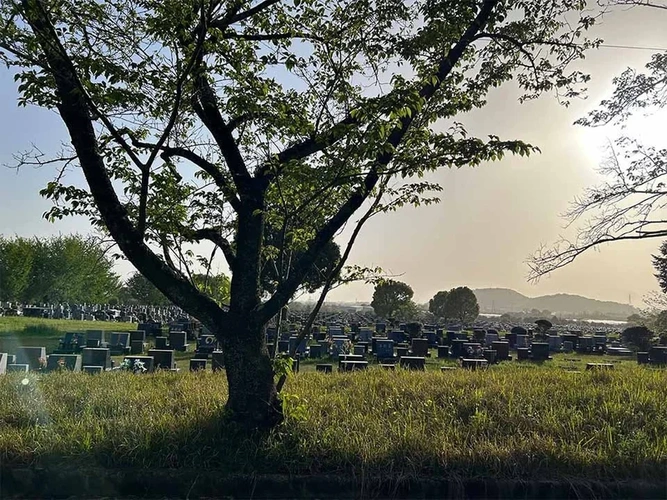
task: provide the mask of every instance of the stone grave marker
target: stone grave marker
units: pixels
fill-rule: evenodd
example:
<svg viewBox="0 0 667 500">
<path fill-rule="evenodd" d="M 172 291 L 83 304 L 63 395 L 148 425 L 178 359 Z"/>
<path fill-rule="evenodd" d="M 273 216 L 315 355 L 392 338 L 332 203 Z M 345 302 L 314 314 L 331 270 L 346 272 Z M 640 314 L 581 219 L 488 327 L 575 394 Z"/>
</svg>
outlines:
<svg viewBox="0 0 667 500">
<path fill-rule="evenodd" d="M 499 336 L 497 332 L 495 331 L 487 330 L 485 337 L 485 345 L 490 346 L 492 345 L 492 343 L 499 340 Z"/>
<path fill-rule="evenodd" d="M 339 371 L 347 372 L 348 371 L 354 371 L 363 370 L 367 369 L 368 365 L 368 361 L 353 360 L 355 361 L 345 361 L 339 364 Z"/>
<path fill-rule="evenodd" d="M 371 328 L 367 327 L 361 327 L 359 333 L 359 340 L 362 342 L 371 342 L 373 337 L 374 332 Z"/>
<path fill-rule="evenodd" d="M 109 348 L 84 348 L 82 352 L 82 366 L 102 366 L 105 370 L 111 368 L 111 353 Z"/>
<path fill-rule="evenodd" d="M 169 333 L 169 344 L 172 349 L 180 351 L 185 352 L 189 346 L 187 342 L 187 332 L 183 331 L 173 331 Z"/>
<path fill-rule="evenodd" d="M 146 342 L 146 335 L 145 331 L 141 330 L 136 330 L 138 331 L 134 331 L 130 332 L 130 342 L 137 341 Z"/>
<path fill-rule="evenodd" d="M 11 364 L 7 365 L 7 373 L 13 372 L 17 372 L 26 373 L 30 371 L 30 365 L 28 364 L 18 364 L 14 363 L 16 364 Z"/>
<path fill-rule="evenodd" d="M 139 355 L 143 353 L 144 347 L 144 342 L 140 340 L 131 340 L 130 345 L 130 354 L 133 355 Z"/>
<path fill-rule="evenodd" d="M 302 354 L 306 352 L 307 344 L 307 340 L 305 337 L 298 346 L 298 348 L 296 344 L 299 336 L 292 336 L 289 340 L 289 352 L 293 352 L 293 349 L 295 349 L 294 352 L 297 353 Z"/>
<path fill-rule="evenodd" d="M 394 341 L 387 339 L 383 339 L 377 338 L 375 346 L 373 350 L 376 356 L 379 360 L 393 358 L 394 356 Z"/>
<path fill-rule="evenodd" d="M 211 355 L 211 363 L 213 372 L 221 371 L 224 367 L 224 356 L 223 351 L 214 351 Z"/>
<path fill-rule="evenodd" d="M 316 371 L 319 372 L 328 373 L 332 373 L 333 371 L 333 365 L 331 364 L 317 364 L 316 367 Z"/>
<path fill-rule="evenodd" d="M 451 355 L 453 358 L 457 358 L 461 357 L 465 355 L 464 345 L 469 342 L 466 340 L 456 338 L 451 341 Z"/>
<path fill-rule="evenodd" d="M 525 347 L 520 347 L 518 348 L 517 349 L 517 360 L 520 361 L 529 360 L 530 358 L 530 352 L 529 348 Z"/>
<path fill-rule="evenodd" d="M 397 343 L 399 343 L 403 342 L 405 337 L 405 333 L 401 330 L 394 330 L 390 332 L 389 332 L 387 336 L 388 339 L 392 340 Z"/>
<path fill-rule="evenodd" d="M 17 350 L 15 364 L 20 365 L 27 364 L 32 372 L 42 368 L 42 363 L 46 361 L 46 347 L 38 347 L 24 346 Z"/>
<path fill-rule="evenodd" d="M 104 371 L 102 366 L 83 366 L 82 370 L 84 373 L 91 374 L 96 374 L 101 373 Z"/>
<path fill-rule="evenodd" d="M 574 344 L 570 341 L 565 341 L 565 339 L 562 343 L 562 348 L 563 352 L 567 353 L 571 353 L 574 349 Z"/>
<path fill-rule="evenodd" d="M 130 349 L 130 334 L 127 332 L 112 332 L 109 339 L 108 346 L 111 350 L 111 355 L 117 355 L 128 354 Z"/>
<path fill-rule="evenodd" d="M 190 359 L 189 365 L 189 369 L 191 372 L 198 371 L 205 371 L 206 369 L 206 359 Z"/>
<path fill-rule="evenodd" d="M 398 358 L 407 357 L 409 353 L 409 349 L 410 348 L 401 346 L 396 348 L 396 354 Z"/>
<path fill-rule="evenodd" d="M 48 356 L 46 370 L 49 371 L 66 370 L 76 372 L 81 371 L 82 363 L 81 355 L 71 354 L 65 354 L 55 353 Z"/>
<path fill-rule="evenodd" d="M 322 345 L 320 344 L 314 344 L 309 347 L 309 357 L 315 359 L 317 359 L 321 358 L 324 350 Z"/>
<path fill-rule="evenodd" d="M 531 354 L 532 360 L 537 361 L 544 361 L 552 359 L 549 355 L 549 343 L 541 342 L 533 342 L 531 348 Z"/>
<path fill-rule="evenodd" d="M 155 347 L 156 349 L 165 350 L 169 348 L 168 339 L 166 336 L 159 336 L 155 337 Z"/>
<path fill-rule="evenodd" d="M 86 330 L 86 347 L 105 347 L 105 332 L 102 330 Z"/>
<path fill-rule="evenodd" d="M 562 344 L 562 340 L 561 336 L 557 335 L 549 335 L 547 338 L 549 346 L 549 350 L 553 352 L 557 352 L 561 350 Z"/>
<path fill-rule="evenodd" d="M 174 354 L 174 350 L 164 350 L 152 349 L 148 351 L 148 355 L 154 357 L 154 369 L 162 369 L 171 370 L 176 368 Z"/>
<path fill-rule="evenodd" d="M 124 361 L 127 361 L 132 363 L 139 362 L 143 363 L 146 372 L 153 372 L 155 368 L 155 360 L 153 356 L 131 355 L 124 357 Z"/>
<path fill-rule="evenodd" d="M 8 360 L 8 354 L 6 353 L 0 353 L 0 375 L 5 374 L 7 370 Z"/>
<path fill-rule="evenodd" d="M 438 346 L 438 358 L 442 359 L 443 358 L 447 358 L 449 355 L 449 347 L 444 345 L 440 346 Z"/>
<path fill-rule="evenodd" d="M 528 346 L 528 335 L 517 334 L 516 337 L 516 347 L 519 348 L 527 348 Z"/>
<path fill-rule="evenodd" d="M 353 348 L 353 354 L 358 355 L 364 356 L 366 352 L 366 350 L 365 346 L 361 345 L 355 345 Z"/>
<path fill-rule="evenodd" d="M 289 352 L 289 341 L 287 340 L 279 340 L 278 343 L 278 352 L 281 353 L 285 353 Z"/>
<path fill-rule="evenodd" d="M 496 361 L 500 362 L 504 361 L 511 360 L 510 351 L 510 346 L 509 342 L 505 341 L 495 341 L 491 343 L 491 348 L 496 351 Z"/>
<path fill-rule="evenodd" d="M 401 368 L 413 370 L 425 370 L 425 358 L 417 356 L 404 356 L 400 358 L 400 364 Z"/>
<path fill-rule="evenodd" d="M 461 358 L 461 364 L 462 368 L 472 370 L 483 369 L 488 367 L 488 361 L 485 359 L 471 358 L 473 359 Z"/>
<path fill-rule="evenodd" d="M 413 338 L 411 345 L 411 352 L 413 356 L 420 357 L 425 357 L 428 355 L 429 343 L 428 339 L 418 338 Z"/>
<path fill-rule="evenodd" d="M 489 363 L 487 364 L 495 364 L 497 360 L 497 351 L 490 349 L 485 349 L 483 352 L 484 359 Z"/>
</svg>

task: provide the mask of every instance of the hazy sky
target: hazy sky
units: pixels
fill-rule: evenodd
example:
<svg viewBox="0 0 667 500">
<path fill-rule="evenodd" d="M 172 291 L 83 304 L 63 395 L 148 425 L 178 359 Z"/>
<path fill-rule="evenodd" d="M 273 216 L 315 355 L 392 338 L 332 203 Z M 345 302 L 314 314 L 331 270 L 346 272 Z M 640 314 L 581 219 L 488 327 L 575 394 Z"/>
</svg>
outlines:
<svg viewBox="0 0 667 500">
<path fill-rule="evenodd" d="M 561 235 L 573 234 L 563 229 L 564 222 L 559 216 L 585 187 L 601 180 L 595 171 L 604 155 L 604 145 L 619 134 L 618 128 L 588 129 L 572 124 L 612 91 L 612 78 L 628 66 L 640 68 L 651 58 L 652 51 L 611 48 L 602 48 L 589 54 L 579 66 L 592 75 L 587 101 L 574 101 L 569 108 L 560 107 L 553 95 L 525 104 L 518 104 L 513 87 L 504 87 L 491 95 L 487 107 L 459 118 L 473 134 L 498 134 L 504 139 L 522 139 L 540 147 L 542 154 L 527 158 L 509 158 L 472 169 L 442 170 L 430 178 L 443 184 L 442 202 L 435 206 L 404 210 L 375 218 L 366 225 L 351 256 L 350 263 L 381 267 L 414 287 L 416 301 L 425 302 L 439 290 L 465 285 L 472 287 L 508 287 L 531 296 L 563 292 L 627 303 L 631 294 L 633 305 L 641 305 L 642 296 L 657 288 L 650 259 L 660 244 L 659 240 L 615 243 L 590 252 L 535 285 L 525 282 L 528 269 L 524 261 L 543 243 L 552 243 Z M 46 167 L 40 169 L 24 168 L 20 172 L 0 167 L 0 234 L 25 236 L 90 231 L 84 219 L 68 219 L 51 225 L 40 217 L 51 205 L 37 194 L 54 176 L 54 170 Z M 4 68 L 0 73 L 0 164 L 12 163 L 12 154 L 36 145 L 47 154 L 56 151 L 61 140 L 67 136 L 57 115 L 34 108 L 17 108 L 16 84 Z M 606 44 L 667 48 L 667 14 L 650 9 L 633 9 L 610 14 L 591 34 L 603 38 Z M 653 144 L 663 140 L 667 114 L 661 113 L 649 117 L 639 116 L 629 123 L 626 132 Z M 360 284 L 338 289 L 330 294 L 332 300 L 370 300 L 373 287 Z M 123 264 L 118 270 L 126 274 L 132 267 Z"/>
</svg>

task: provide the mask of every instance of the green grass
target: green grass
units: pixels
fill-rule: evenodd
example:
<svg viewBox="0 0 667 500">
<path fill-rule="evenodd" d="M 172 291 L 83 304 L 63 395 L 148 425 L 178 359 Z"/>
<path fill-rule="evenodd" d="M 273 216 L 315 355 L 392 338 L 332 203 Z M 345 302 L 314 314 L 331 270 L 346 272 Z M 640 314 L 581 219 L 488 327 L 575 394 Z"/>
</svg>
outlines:
<svg viewBox="0 0 667 500">
<path fill-rule="evenodd" d="M 373 369 L 363 373 L 335 374 L 302 373 L 290 378 L 286 386 L 286 422 L 270 433 L 248 437 L 224 420 L 226 381 L 223 373 L 161 373 L 137 376 L 125 373 L 31 375 L 27 378 L 16 374 L 0 377 L 0 463 L 11 464 L 70 462 L 107 467 L 199 467 L 232 473 L 339 474 L 402 477 L 428 476 L 563 479 L 574 478 L 667 481 L 667 372 L 626 363 L 606 372 L 570 372 L 555 364 L 540 366 L 512 362 L 487 370 L 414 373 Z"/>
<path fill-rule="evenodd" d="M 87 330 L 124 331 L 135 330 L 137 325 L 132 323 L 93 321 L 60 320 L 18 317 L 0 317 L 0 352 L 7 352 L 14 353 L 19 346 L 45 346 L 48 354 L 58 347 L 58 342 L 65 332 L 81 332 Z"/>
</svg>

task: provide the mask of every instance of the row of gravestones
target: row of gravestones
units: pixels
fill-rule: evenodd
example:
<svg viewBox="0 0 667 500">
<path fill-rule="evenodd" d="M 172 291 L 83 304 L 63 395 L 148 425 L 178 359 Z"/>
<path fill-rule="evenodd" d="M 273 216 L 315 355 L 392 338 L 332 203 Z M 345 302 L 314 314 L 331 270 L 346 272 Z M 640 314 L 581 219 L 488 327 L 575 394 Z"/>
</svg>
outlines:
<svg viewBox="0 0 667 500">
<path fill-rule="evenodd" d="M 14 355 L 6 353 L 0 353 L 0 375 L 9 372 L 20 372 L 41 371 L 48 372 L 64 370 L 76 372 L 81 371 L 95 373 L 111 370 L 113 366 L 110 348 L 84 348 L 81 354 L 52 354 L 47 356 L 45 347 L 23 347 Z M 146 355 L 126 355 L 123 362 L 128 363 L 129 370 L 138 360 L 148 373 L 158 369 L 176 371 L 175 350 L 150 349 Z M 222 351 L 213 351 L 211 355 L 213 372 L 224 368 L 224 360 Z M 195 358 L 190 360 L 190 371 L 206 369 L 207 358 Z"/>
</svg>

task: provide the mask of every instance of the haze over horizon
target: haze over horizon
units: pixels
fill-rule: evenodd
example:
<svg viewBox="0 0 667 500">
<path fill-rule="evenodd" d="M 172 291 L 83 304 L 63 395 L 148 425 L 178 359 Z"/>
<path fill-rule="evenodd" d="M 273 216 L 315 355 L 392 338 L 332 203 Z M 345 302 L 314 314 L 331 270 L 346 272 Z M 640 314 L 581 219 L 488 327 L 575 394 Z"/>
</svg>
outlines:
<svg viewBox="0 0 667 500">
<path fill-rule="evenodd" d="M 618 48 L 600 48 L 576 66 L 592 75 L 587 100 L 574 101 L 569 108 L 561 107 L 552 95 L 520 105 L 511 85 L 491 93 L 487 107 L 458 117 L 471 134 L 495 134 L 504 139 L 521 139 L 539 147 L 543 153 L 526 158 L 510 157 L 472 169 L 441 170 L 427 179 L 440 182 L 444 189 L 440 205 L 405 209 L 371 219 L 362 232 L 348 262 L 365 266 L 379 266 L 414 288 L 416 302 L 427 302 L 437 291 L 465 285 L 471 288 L 509 288 L 529 296 L 568 293 L 593 298 L 641 306 L 642 296 L 658 289 L 651 264 L 651 254 L 657 251 L 661 240 L 615 243 L 585 254 L 570 265 L 535 284 L 527 284 L 525 259 L 542 244 L 551 244 L 561 235 L 572 235 L 559 215 L 567 209 L 569 202 L 585 188 L 601 180 L 595 170 L 603 158 L 606 142 L 619 136 L 619 127 L 589 129 L 572 125 L 612 92 L 612 79 L 629 66 L 641 70 L 655 51 Z M 40 217 L 51 205 L 37 194 L 56 174 L 47 167 L 39 169 L 25 168 L 19 172 L 0 168 L 0 195 L 5 210 L 0 211 L 0 234 L 26 236 L 91 231 L 87 220 L 71 218 L 52 224 Z M 64 127 L 55 114 L 36 108 L 17 108 L 16 82 L 5 72 L 0 72 L 0 164 L 10 164 L 14 154 L 36 145 L 47 155 L 57 151 L 60 141 L 66 138 Z M 667 33 L 664 29 L 665 18 L 647 8 L 613 11 L 589 35 L 603 38 L 606 44 L 667 49 Z M 653 144 L 663 138 L 665 111 L 645 117 L 638 115 L 628 122 L 625 133 Z M 370 285 L 356 284 L 331 291 L 329 301 L 370 301 L 373 289 Z M 117 269 L 125 276 L 132 271 L 132 265 L 122 262 Z M 350 231 L 349 226 L 339 240 L 343 246 Z M 78 171 L 69 174 L 74 181 L 81 176 Z"/>
</svg>

